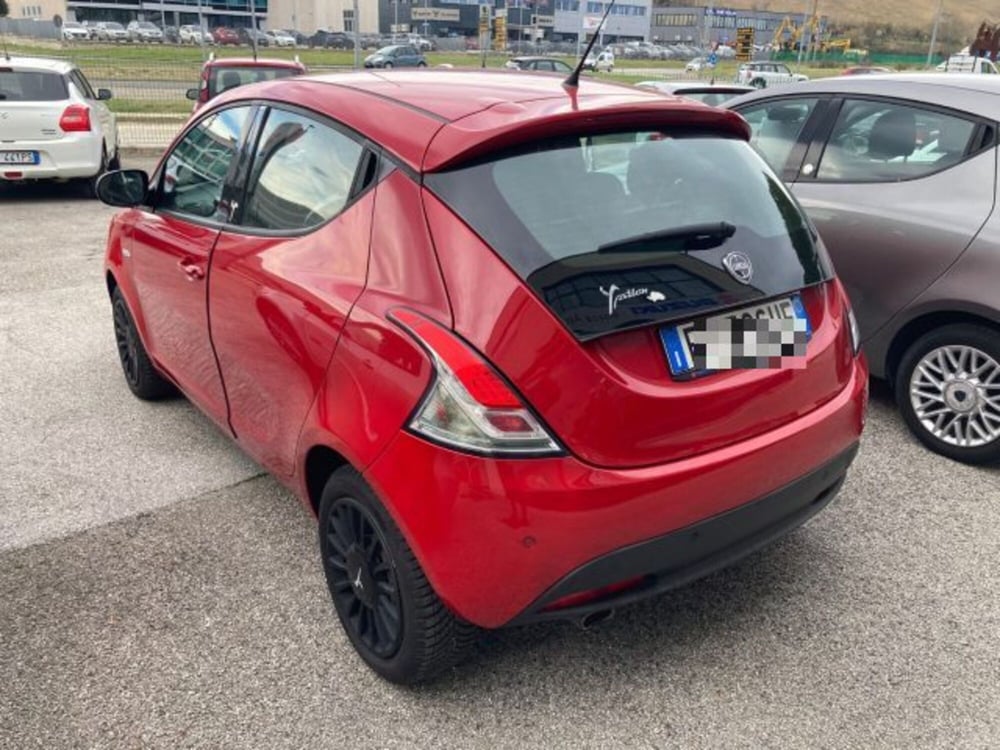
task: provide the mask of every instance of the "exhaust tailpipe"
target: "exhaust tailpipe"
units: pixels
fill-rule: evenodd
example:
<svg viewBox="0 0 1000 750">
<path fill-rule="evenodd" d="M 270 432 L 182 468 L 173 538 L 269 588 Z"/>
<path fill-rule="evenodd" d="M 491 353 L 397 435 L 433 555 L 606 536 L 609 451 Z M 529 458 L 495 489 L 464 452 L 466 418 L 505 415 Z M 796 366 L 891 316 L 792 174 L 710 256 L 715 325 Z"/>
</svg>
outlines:
<svg viewBox="0 0 1000 750">
<path fill-rule="evenodd" d="M 614 616 L 615 609 L 604 609 L 589 613 L 581 617 L 577 622 L 578 626 L 584 630 L 589 630 L 609 620 Z"/>
</svg>

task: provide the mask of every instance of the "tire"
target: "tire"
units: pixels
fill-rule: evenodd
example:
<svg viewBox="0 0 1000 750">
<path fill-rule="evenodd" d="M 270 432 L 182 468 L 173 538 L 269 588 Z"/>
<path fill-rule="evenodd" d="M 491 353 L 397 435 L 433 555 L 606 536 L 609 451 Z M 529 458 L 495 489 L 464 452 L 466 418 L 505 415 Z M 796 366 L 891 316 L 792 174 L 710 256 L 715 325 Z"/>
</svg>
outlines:
<svg viewBox="0 0 1000 750">
<path fill-rule="evenodd" d="M 926 334 L 912 344 L 902 357 L 894 382 L 896 400 L 905 422 L 916 437 L 933 451 L 957 461 L 970 464 L 985 464 L 1000 461 L 1000 332 L 984 326 L 969 324 L 955 324 L 941 327 Z"/>
<path fill-rule="evenodd" d="M 133 394 L 140 399 L 150 401 L 160 400 L 176 395 L 176 388 L 156 370 L 144 347 L 127 304 L 120 290 L 116 288 L 112 294 L 112 306 L 114 329 L 117 348 L 126 383 Z"/>
<path fill-rule="evenodd" d="M 112 171 L 121 169 L 120 148 L 116 141 L 114 154 L 108 162 L 107 167 L 107 171 Z"/>
<path fill-rule="evenodd" d="M 319 539 L 324 571 L 335 610 L 352 645 L 368 666 L 385 679 L 398 684 L 412 684 L 432 679 L 463 660 L 474 645 L 477 629 L 453 615 L 437 596 L 396 525 L 364 479 L 352 467 L 342 467 L 333 473 L 324 487 L 319 510 Z"/>
<path fill-rule="evenodd" d="M 101 161 L 97 173 L 91 177 L 81 179 L 80 182 L 81 189 L 84 197 L 90 199 L 97 199 L 97 183 L 100 178 L 109 169 L 109 161 L 106 149 L 102 144 Z"/>
<path fill-rule="evenodd" d="M 767 87 L 767 81 L 762 78 L 756 78 L 751 81 L 750 85 L 754 88 L 759 89 L 763 89 Z"/>
<path fill-rule="evenodd" d="M 385 62 L 382 67 L 385 69 L 392 69 L 393 67 L 393 63 L 389 62 Z"/>
<path fill-rule="evenodd" d="M 424 62 L 419 62 L 417 65 L 418 68 L 426 68 L 427 66 L 428 65 Z"/>
</svg>

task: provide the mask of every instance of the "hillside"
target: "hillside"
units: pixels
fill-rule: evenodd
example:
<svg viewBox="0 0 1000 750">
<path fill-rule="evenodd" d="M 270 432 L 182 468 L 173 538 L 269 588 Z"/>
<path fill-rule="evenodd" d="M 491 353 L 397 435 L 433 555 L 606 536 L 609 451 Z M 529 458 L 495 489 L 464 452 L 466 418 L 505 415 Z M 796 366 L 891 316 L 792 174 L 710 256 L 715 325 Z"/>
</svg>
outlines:
<svg viewBox="0 0 1000 750">
<path fill-rule="evenodd" d="M 834 26 L 856 35 L 863 29 L 863 36 L 886 38 L 892 40 L 918 42 L 929 37 L 938 0 L 819 0 L 818 13 L 829 18 Z M 951 0 L 946 3 L 939 35 L 947 43 L 967 43 L 972 40 L 979 25 L 985 18 L 1000 23 L 1000 4 L 993 0 Z M 724 0 L 715 2 L 716 7 L 757 9 L 781 12 L 790 11 L 799 19 L 807 8 L 808 0 Z M 868 43 L 875 43 L 875 38 L 869 38 Z"/>
</svg>

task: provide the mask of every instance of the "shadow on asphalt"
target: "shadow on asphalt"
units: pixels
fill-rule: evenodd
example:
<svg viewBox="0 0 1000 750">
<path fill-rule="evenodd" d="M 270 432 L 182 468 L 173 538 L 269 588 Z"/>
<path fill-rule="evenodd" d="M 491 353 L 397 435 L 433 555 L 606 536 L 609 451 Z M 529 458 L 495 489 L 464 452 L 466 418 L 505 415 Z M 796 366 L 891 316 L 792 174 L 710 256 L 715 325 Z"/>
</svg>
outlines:
<svg viewBox="0 0 1000 750">
<path fill-rule="evenodd" d="M 80 183 L 68 182 L 61 183 L 55 182 L 25 183 L 23 184 L 4 181 L 0 181 L 0 205 L 10 203 L 23 201 L 36 203 L 74 201 L 82 204 L 91 203 L 98 205 L 100 201 L 87 197 L 84 193 L 84 188 Z"/>
</svg>

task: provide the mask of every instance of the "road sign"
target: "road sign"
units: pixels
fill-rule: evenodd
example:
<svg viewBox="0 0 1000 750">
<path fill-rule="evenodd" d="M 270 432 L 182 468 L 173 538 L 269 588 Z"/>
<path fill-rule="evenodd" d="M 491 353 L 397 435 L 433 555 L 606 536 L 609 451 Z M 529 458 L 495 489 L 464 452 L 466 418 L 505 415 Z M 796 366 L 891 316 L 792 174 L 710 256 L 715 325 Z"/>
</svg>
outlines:
<svg viewBox="0 0 1000 750">
<path fill-rule="evenodd" d="M 718 61 L 718 57 L 716 53 L 713 52 L 708 55 L 707 60 L 708 64 L 712 66 L 716 65 Z"/>
<path fill-rule="evenodd" d="M 736 36 L 736 59 L 740 61 L 747 62 L 751 61 L 753 57 L 754 40 L 755 30 L 751 27 L 742 27 L 737 29 Z"/>
<path fill-rule="evenodd" d="M 415 7 L 411 9 L 411 19 L 415 21 L 435 21 L 457 23 L 460 21 L 460 12 L 458 8 L 453 9 L 439 8 L 427 8 Z M 486 8 L 488 12 L 488 6 L 481 6 Z"/>
<path fill-rule="evenodd" d="M 548 28 L 550 27 L 554 27 L 555 23 L 555 15 L 532 14 L 532 21 L 531 25 Z"/>
</svg>

